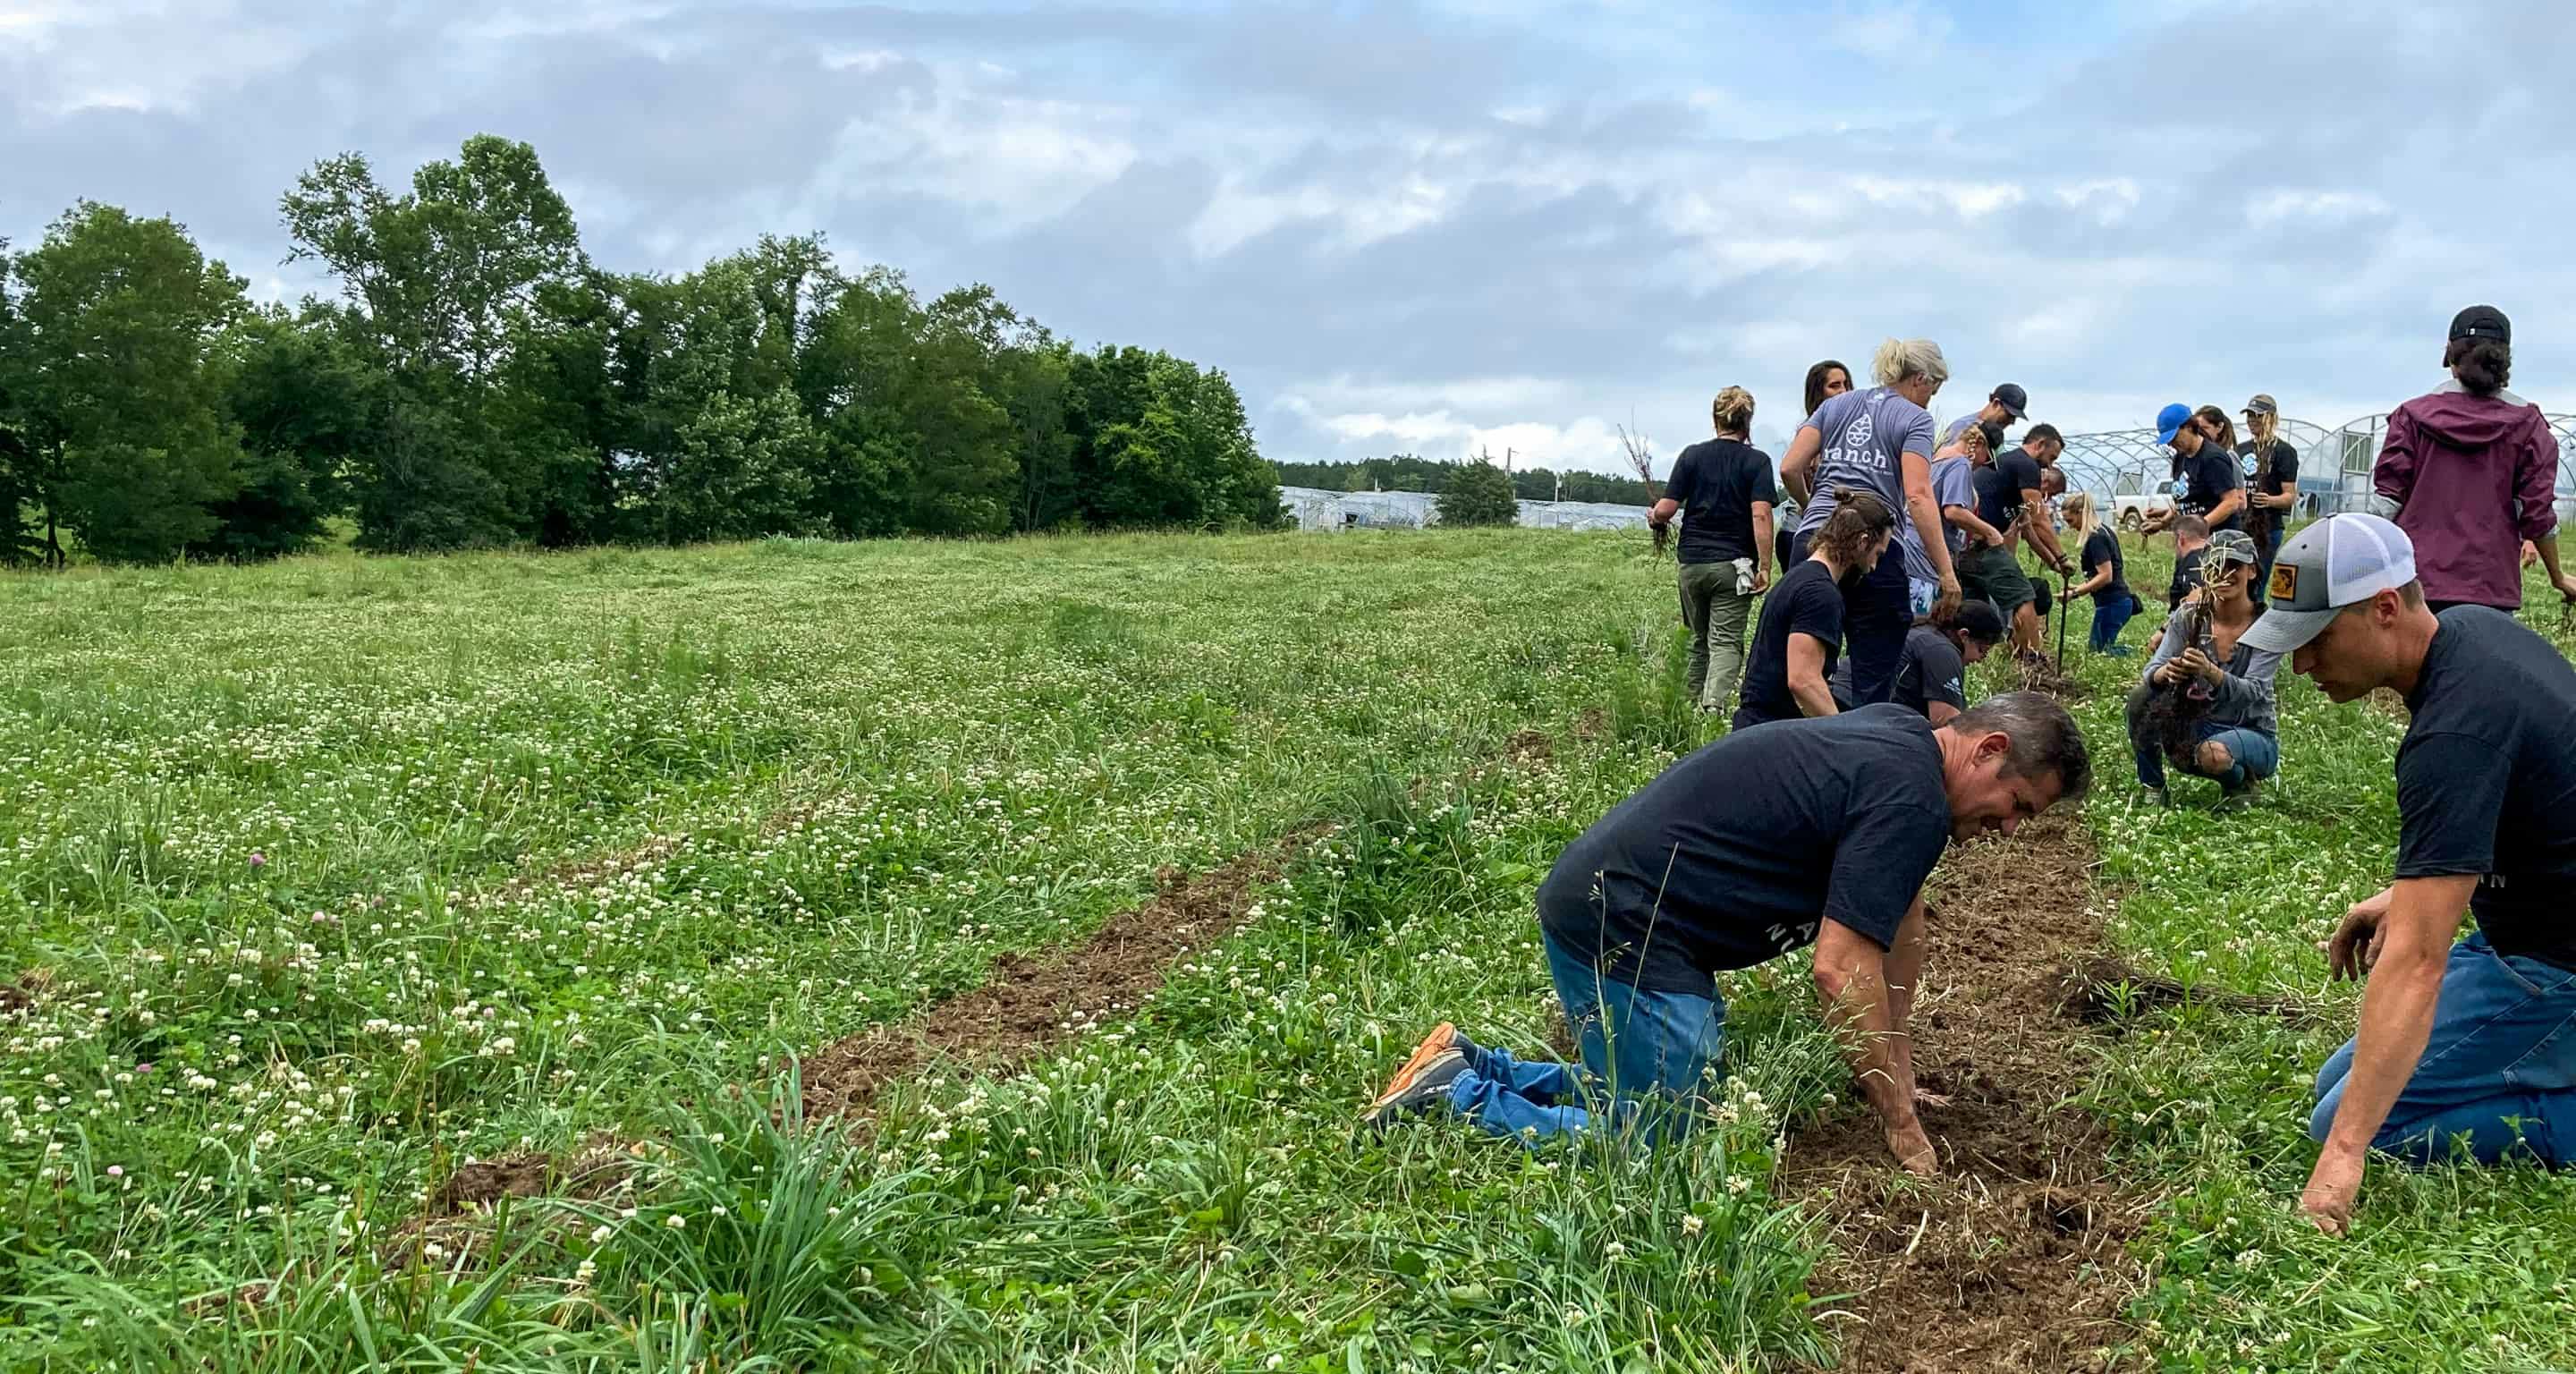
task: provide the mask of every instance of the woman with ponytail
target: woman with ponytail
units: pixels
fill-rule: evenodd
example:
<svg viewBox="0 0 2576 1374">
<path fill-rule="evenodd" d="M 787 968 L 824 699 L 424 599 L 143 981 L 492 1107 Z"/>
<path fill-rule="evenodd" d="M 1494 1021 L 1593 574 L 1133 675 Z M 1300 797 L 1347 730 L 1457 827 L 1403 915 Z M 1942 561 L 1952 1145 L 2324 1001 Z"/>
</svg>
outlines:
<svg viewBox="0 0 2576 1374">
<path fill-rule="evenodd" d="M 1683 521 L 1677 554 L 1681 609 L 1692 636 L 1687 689 L 1702 711 L 1718 711 L 1734 692 L 1742 669 L 1744 632 L 1752 605 L 1771 581 L 1772 509 L 1777 497 L 1770 458 L 1747 442 L 1755 408 L 1754 397 L 1739 385 L 1720 390 L 1711 407 L 1716 438 L 1686 447 L 1674 461 L 1665 493 L 1649 513 L 1649 523 L 1660 532 L 1678 512 Z"/>
<path fill-rule="evenodd" d="M 1878 350 L 1871 365 L 1876 386 L 1830 398 L 1801 425 L 1783 462 L 1783 478 L 1795 493 L 1813 493 L 1801 514 L 1797 552 L 1802 554 L 1833 514 L 1841 489 L 1872 493 L 1895 517 L 1896 532 L 1880 562 L 1844 586 L 1845 623 L 1856 700 L 1865 705 L 1890 699 L 1907 631 L 1924 614 L 1945 622 L 1962 598 L 1930 476 L 1934 424 L 1926 407 L 1948 378 L 1948 365 L 1937 342 L 1889 339 Z"/>
<path fill-rule="evenodd" d="M 2454 317 L 2443 361 L 2453 380 L 2393 411 L 2373 474 L 2376 510 L 2409 534 L 2424 595 L 2436 611 L 2471 603 L 2511 612 L 2521 603 L 2520 544 L 2529 540 L 2560 595 L 2576 602 L 2576 579 L 2562 570 L 2556 539 L 2555 484 L 2559 454 L 2556 438 L 2538 407 L 2505 389 L 2511 370 L 2510 321 L 2493 306 L 2472 306 Z"/>
<path fill-rule="evenodd" d="M 2278 405 L 2269 394 L 2255 394 L 2245 407 L 2247 441 L 2238 446 L 2247 484 L 2247 515 L 2243 525 L 2256 542 L 2259 564 L 2255 586 L 2258 597 L 2268 587 L 2270 570 L 2284 536 L 2287 521 L 2297 502 L 2298 450 L 2279 435 Z"/>
<path fill-rule="evenodd" d="M 1847 634 L 1846 589 L 1878 566 L 1893 542 L 1899 522 L 1888 505 L 1869 492 L 1843 487 L 1817 494 L 1817 501 L 1831 501 L 1833 511 L 1806 540 L 1807 556 L 1786 573 L 1764 602 L 1743 679 L 1741 704 L 1731 722 L 1737 731 L 1770 721 L 1839 713 L 1830 685 Z"/>
</svg>

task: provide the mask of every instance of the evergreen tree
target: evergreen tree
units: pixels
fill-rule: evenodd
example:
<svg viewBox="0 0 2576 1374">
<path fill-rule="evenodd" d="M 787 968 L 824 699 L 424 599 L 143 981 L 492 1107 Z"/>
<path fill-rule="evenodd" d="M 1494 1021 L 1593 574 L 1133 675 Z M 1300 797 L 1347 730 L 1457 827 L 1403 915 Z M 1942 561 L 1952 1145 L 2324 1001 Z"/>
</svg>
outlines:
<svg viewBox="0 0 2576 1374">
<path fill-rule="evenodd" d="M 1439 523 L 1444 526 L 1463 527 L 1512 525 L 1518 521 L 1517 501 L 1510 478 L 1495 464 L 1470 461 L 1459 466 L 1439 496 L 1436 509 Z"/>
</svg>

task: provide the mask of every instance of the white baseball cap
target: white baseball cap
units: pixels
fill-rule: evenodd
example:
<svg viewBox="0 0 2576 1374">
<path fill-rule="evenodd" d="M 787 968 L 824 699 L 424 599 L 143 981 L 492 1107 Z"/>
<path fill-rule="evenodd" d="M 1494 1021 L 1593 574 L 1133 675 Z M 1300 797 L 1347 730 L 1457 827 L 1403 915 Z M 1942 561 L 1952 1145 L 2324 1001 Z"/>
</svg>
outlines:
<svg viewBox="0 0 2576 1374">
<path fill-rule="evenodd" d="M 2261 651 L 2287 654 L 2309 643 L 2344 609 L 2384 591 L 2401 588 L 2417 579 L 2412 539 L 2391 521 L 2372 514 L 2346 513 L 2314 523 L 2284 544 L 2275 560 L 2266 593 L 2268 611 L 2249 628 L 2241 642 Z"/>
</svg>

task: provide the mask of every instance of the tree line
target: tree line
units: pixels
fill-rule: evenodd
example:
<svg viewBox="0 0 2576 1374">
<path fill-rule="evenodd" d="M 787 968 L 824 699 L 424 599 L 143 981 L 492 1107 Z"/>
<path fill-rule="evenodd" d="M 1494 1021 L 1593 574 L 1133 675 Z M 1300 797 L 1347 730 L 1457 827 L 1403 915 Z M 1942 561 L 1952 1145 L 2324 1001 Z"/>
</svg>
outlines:
<svg viewBox="0 0 2576 1374">
<path fill-rule="evenodd" d="M 337 298 L 261 306 L 176 223 L 86 201 L 63 214 L 32 249 L 0 253 L 0 561 L 63 563 L 69 541 L 103 561 L 270 557 L 313 546 L 344 515 L 360 548 L 384 552 L 795 536 L 986 535 L 1064 528 L 1278 526 L 1278 486 L 1227 375 L 1156 350 L 1108 345 L 1082 351 L 975 285 L 923 299 L 892 268 L 842 269 L 819 237 L 768 238 L 681 276 L 610 272 L 587 258 L 573 216 L 528 144 L 480 135 L 392 192 L 356 153 L 319 161 L 281 199 L 290 260 L 315 263 L 337 283 Z"/>
<path fill-rule="evenodd" d="M 1498 466 L 1481 460 L 1431 459 L 1402 452 L 1385 458 L 1311 463 L 1281 462 L 1274 464 L 1280 484 L 1336 491 L 1398 490 L 1445 494 L 1461 476 Z M 1650 505 L 1662 495 L 1662 484 L 1644 482 L 1637 478 L 1580 470 L 1558 473 L 1546 468 L 1518 468 L 1507 474 L 1515 500 L 1557 500 Z"/>
</svg>

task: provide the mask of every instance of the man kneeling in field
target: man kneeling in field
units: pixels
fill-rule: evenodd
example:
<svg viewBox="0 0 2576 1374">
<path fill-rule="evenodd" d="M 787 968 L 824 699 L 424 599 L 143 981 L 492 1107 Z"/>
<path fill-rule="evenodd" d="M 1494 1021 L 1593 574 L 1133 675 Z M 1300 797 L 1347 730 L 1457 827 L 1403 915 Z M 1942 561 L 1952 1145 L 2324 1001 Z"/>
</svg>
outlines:
<svg viewBox="0 0 2576 1374">
<path fill-rule="evenodd" d="M 2483 1163 L 2519 1156 L 2558 1167 L 2576 1163 L 2576 813 L 2576 668 L 2548 642 L 2504 612 L 2470 603 L 2435 614 L 2427 605 L 2409 537 L 2391 521 L 2349 513 L 2314 524 L 2281 547 L 2273 566 L 2269 609 L 2242 641 L 2268 652 L 2283 652 L 2335 702 L 2350 702 L 2384 686 L 2404 694 L 2412 717 L 2395 759 L 2399 836 L 2393 886 L 2351 907 L 2327 948 L 2333 974 L 2368 978 L 2356 1037 L 2326 1061 L 2309 1130 L 2323 1144 L 2301 1204 L 2322 1230 L 2344 1231 L 2371 1150 L 2421 1164 L 2464 1154 Z M 2477 930 L 2454 944 L 2464 912 Z"/>
<path fill-rule="evenodd" d="M 1728 735 L 1686 757 L 1602 818 L 1562 854 L 1538 892 L 1540 922 L 1554 987 L 1581 1048 L 1582 1066 L 1518 1061 L 1505 1051 L 1477 1046 L 1444 1023 L 1416 1050 L 1367 1115 L 1380 1128 L 1406 1112 L 1449 1108 L 1501 1137 L 1580 1133 L 1600 1114 L 1624 1127 L 1648 1104 L 1688 1121 L 1719 1055 L 1724 1009 L 1713 976 L 1815 945 L 1814 980 L 1866 1097 L 1880 1114 L 1889 1148 L 1909 1170 L 1932 1172 L 1936 1156 L 1918 1120 L 1907 1024 L 1924 950 L 1922 886 L 1948 843 L 2014 828 L 2056 802 L 2081 796 L 2091 780 L 2085 742 L 2067 711 L 2045 696 L 2016 692 L 1992 697 L 1940 726 L 1888 702 L 1834 716 L 1767 723 Z"/>
</svg>

